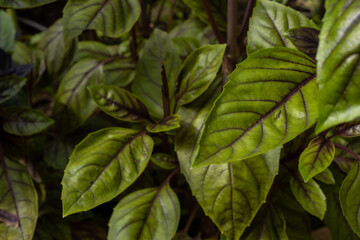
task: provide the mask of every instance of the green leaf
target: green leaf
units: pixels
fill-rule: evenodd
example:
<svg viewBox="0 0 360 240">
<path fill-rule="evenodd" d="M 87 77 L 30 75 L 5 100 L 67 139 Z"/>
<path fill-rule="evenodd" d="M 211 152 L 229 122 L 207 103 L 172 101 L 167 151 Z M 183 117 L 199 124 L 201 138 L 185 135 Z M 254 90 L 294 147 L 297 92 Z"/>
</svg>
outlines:
<svg viewBox="0 0 360 240">
<path fill-rule="evenodd" d="M 10 0 L 12 1 L 6 0 L 0 0 L 0 7 L 10 8 L 19 9 L 27 8 L 31 8 L 47 4 L 53 2 L 57 1 L 55 0 Z"/>
<path fill-rule="evenodd" d="M 317 28 L 317 26 L 310 20 L 299 12 L 276 2 L 264 0 L 259 0 L 254 10 L 249 25 L 247 50 L 248 54 L 252 53 L 259 49 L 275 47 L 276 46 L 281 46 L 296 49 L 293 43 L 284 36 L 289 29 L 304 27 Z"/>
<path fill-rule="evenodd" d="M 156 116 L 154 117 L 162 118 L 163 114 L 162 89 L 161 64 L 164 63 L 168 84 L 169 94 L 172 104 L 174 101 L 175 80 L 181 65 L 181 61 L 174 45 L 167 33 L 157 29 L 155 29 L 150 38 L 145 44 L 144 49 L 141 54 L 137 65 L 134 83 L 132 85 L 132 90 L 144 103 L 150 112 L 150 114 Z"/>
<path fill-rule="evenodd" d="M 92 97 L 96 103 L 104 112 L 113 117 L 120 120 L 132 122 L 138 122 L 148 120 L 150 119 L 148 112 L 145 106 L 137 96 L 126 90 L 115 86 L 98 85 L 96 86 L 92 86 L 88 88 Z"/>
<path fill-rule="evenodd" d="M 307 27 L 302 27 L 300 28 L 290 29 L 285 35 L 294 45 L 298 50 L 306 54 L 310 57 L 314 59 L 315 59 L 316 54 L 319 40 L 318 36 L 320 32 L 316 29 Z"/>
<path fill-rule="evenodd" d="M 12 17 L 4 11 L 0 10 L 0 49 L 1 49 L 7 52 L 12 51 L 14 47 L 16 30 L 14 24 Z M 0 1 L 0 7 L 2 3 L 2 1 L 1 0 Z"/>
<path fill-rule="evenodd" d="M 340 194 L 340 203 L 342 208 L 343 214 L 347 220 L 353 231 L 360 237 L 360 193 L 359 195 L 360 189 L 360 166 L 359 161 L 355 161 L 350 171 L 347 176 L 344 180 L 340 189 L 339 196 Z"/>
<path fill-rule="evenodd" d="M 218 71 L 222 63 L 223 56 L 225 52 L 226 47 L 225 43 L 221 45 L 208 45 L 197 49 L 190 54 L 186 59 L 182 67 L 178 76 L 177 80 L 180 84 L 179 90 L 176 97 L 177 104 L 183 105 L 188 103 L 194 100 L 198 97 L 205 92 L 215 78 Z"/>
<path fill-rule="evenodd" d="M 27 136 L 35 134 L 41 132 L 54 123 L 54 120 L 50 118 L 40 111 L 34 109 L 30 109 L 19 107 L 12 107 L 7 109 L 6 108 L 3 118 L 3 129 L 7 132 L 14 135 L 23 136 Z"/>
<path fill-rule="evenodd" d="M 109 240 L 117 240 L 130 239 L 145 240 L 172 239 L 176 232 L 180 218 L 180 206 L 178 198 L 168 184 L 155 188 L 150 188 L 139 190 L 128 195 L 119 202 L 116 206 L 109 222 Z"/>
<path fill-rule="evenodd" d="M 335 180 L 332 173 L 329 169 L 325 169 L 325 170 L 314 176 L 314 180 L 315 179 L 324 183 L 329 184 L 335 184 Z"/>
<path fill-rule="evenodd" d="M 119 87 L 123 87 L 127 86 L 134 80 L 135 76 L 135 65 L 132 59 L 128 59 L 114 58 L 115 59 L 108 62 L 104 65 L 104 76 L 107 85 L 114 85 Z"/>
<path fill-rule="evenodd" d="M 55 169 L 62 170 L 64 170 L 68 162 L 68 160 L 73 150 L 73 147 L 67 142 L 58 138 L 54 138 L 56 139 L 51 140 L 46 146 L 44 150 L 44 160 L 47 165 Z"/>
<path fill-rule="evenodd" d="M 25 84 L 26 83 L 26 79 L 21 77 L 13 76 L 6 76 L 0 78 L 0 104 L 4 103 L 5 102 L 15 96 L 21 89 Z"/>
<path fill-rule="evenodd" d="M 93 112 L 96 108 L 96 103 L 91 98 L 89 93 L 86 88 L 89 86 L 103 83 L 103 77 L 102 70 L 104 62 L 90 59 L 84 59 L 73 66 L 67 73 L 59 86 L 56 94 L 54 112 L 54 117 L 56 121 L 56 125 L 58 129 L 62 134 L 66 134 L 74 130 L 82 124 Z"/>
<path fill-rule="evenodd" d="M 290 187 L 294 195 L 297 200 L 302 206 L 306 211 L 322 220 L 325 214 L 326 210 L 326 198 L 319 185 L 312 179 L 305 183 L 298 174 L 295 176 L 291 176 L 290 181 Z"/>
<path fill-rule="evenodd" d="M 204 127 L 204 122 L 212 104 L 211 100 L 203 109 L 189 109 L 181 108 L 179 113 L 183 116 L 180 128 L 176 136 L 175 145 L 182 173 L 184 174 L 191 188 L 193 194 L 201 205 L 205 212 L 213 221 L 217 225 L 221 232 L 231 239 L 239 239 L 245 229 L 252 221 L 260 207 L 264 203 L 269 190 L 278 171 L 280 150 L 276 149 L 265 154 L 247 160 L 195 168 L 190 168 L 191 162 L 195 157 L 198 150 L 197 142 L 201 132 Z"/>
<path fill-rule="evenodd" d="M 146 126 L 146 129 L 150 132 L 156 133 L 169 131 L 170 130 L 175 129 L 180 127 L 180 115 L 176 114 L 174 114 L 165 118 L 162 122 L 158 123 L 150 124 Z"/>
<path fill-rule="evenodd" d="M 337 126 L 335 129 L 335 134 L 346 138 L 350 138 L 360 136 L 360 121 L 354 121 L 352 122 L 347 123 Z"/>
<path fill-rule="evenodd" d="M 65 49 L 63 37 L 63 28 L 62 19 L 59 19 L 45 32 L 43 37 L 40 42 L 38 48 L 44 52 L 47 72 L 52 76 L 56 77 L 64 71 L 70 64 L 75 51 L 77 42 L 74 40 L 70 42 L 67 50 Z"/>
<path fill-rule="evenodd" d="M 67 3 L 63 11 L 64 37 L 65 45 L 69 46 L 70 41 L 81 34 L 85 29 L 94 29 L 109 37 L 116 38 L 129 31 L 138 19 L 140 15 L 141 10 L 139 1 L 127 0 L 99 0 L 95 2 L 86 0 L 69 0 Z"/>
<path fill-rule="evenodd" d="M 117 128 L 106 128 L 90 134 L 77 146 L 71 156 L 62 181 L 63 188 L 62 192 L 63 208 L 63 213 L 64 217 L 77 212 L 88 210 L 112 199 L 118 195 L 137 179 L 139 175 L 143 172 L 150 158 L 153 146 L 153 142 L 151 138 L 144 133 L 139 133 L 131 129 Z"/>
<path fill-rule="evenodd" d="M 291 140 L 315 123 L 317 115 L 317 103 L 314 61 L 303 53 L 283 47 L 268 49 L 263 49 L 251 55 L 244 61 L 238 65 L 236 70 L 229 76 L 230 79 L 221 95 L 216 101 L 205 123 L 205 129 L 201 136 L 199 154 L 195 161 L 193 166 L 200 165 L 224 163 L 252 157 L 277 147 Z"/>
<path fill-rule="evenodd" d="M 158 166 L 164 169 L 174 169 L 177 167 L 177 163 L 176 158 L 168 154 L 164 153 L 156 153 L 151 156 L 151 161 Z"/>
<path fill-rule="evenodd" d="M 80 41 L 78 45 L 77 51 L 75 55 L 74 59 L 76 62 L 87 58 L 92 59 L 100 60 L 104 60 L 117 55 L 119 46 L 117 45 L 106 45 L 100 42 L 94 41 Z"/>
<path fill-rule="evenodd" d="M 360 41 L 357 40 L 360 33 L 359 15 L 360 9 L 360 1 L 340 0 L 336 4 L 331 10 L 327 9 L 326 13 L 323 20 L 324 22 L 319 37 L 320 39 L 317 57 L 317 69 L 319 92 L 319 117 L 316 129 L 317 134 L 329 128 L 341 123 L 351 121 L 360 116 L 360 110 L 359 106 L 360 102 L 358 87 L 360 83 Z"/>
<path fill-rule="evenodd" d="M 301 175 L 305 182 L 308 182 L 311 178 L 320 173 L 329 167 L 334 157 L 335 151 L 335 147 L 333 143 L 329 140 L 325 138 L 320 136 L 321 137 L 317 137 L 310 142 L 308 146 L 301 154 L 299 160 L 299 170 Z"/>
<path fill-rule="evenodd" d="M 6 157 L 1 156 L 0 163 L 0 200 L 1 198 L 0 209 L 9 213 L 17 217 L 17 227 L 12 225 L 8 226 L 3 222 L 0 221 L 0 235 L 2 239 L 12 239 L 31 240 L 34 234 L 38 213 L 38 200 L 37 193 L 30 176 L 23 166 L 16 162 L 11 160 Z"/>
</svg>

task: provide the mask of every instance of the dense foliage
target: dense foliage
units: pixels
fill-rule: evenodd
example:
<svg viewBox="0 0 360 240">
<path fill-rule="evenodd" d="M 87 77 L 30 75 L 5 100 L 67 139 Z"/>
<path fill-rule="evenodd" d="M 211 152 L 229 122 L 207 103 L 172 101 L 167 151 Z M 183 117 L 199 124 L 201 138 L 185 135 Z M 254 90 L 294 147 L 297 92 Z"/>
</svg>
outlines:
<svg viewBox="0 0 360 240">
<path fill-rule="evenodd" d="M 145 239 L 161 240 L 180 239 L 295 239 L 312 239 L 312 232 L 320 227 L 326 229 L 334 240 L 359 239 L 360 235 L 360 26 L 360 0 L 271 1 L 267 0 L 177 0 L 0 0 L 0 216 L 0 240 L 61 239 Z M 51 13 L 49 20 L 40 15 Z"/>
</svg>

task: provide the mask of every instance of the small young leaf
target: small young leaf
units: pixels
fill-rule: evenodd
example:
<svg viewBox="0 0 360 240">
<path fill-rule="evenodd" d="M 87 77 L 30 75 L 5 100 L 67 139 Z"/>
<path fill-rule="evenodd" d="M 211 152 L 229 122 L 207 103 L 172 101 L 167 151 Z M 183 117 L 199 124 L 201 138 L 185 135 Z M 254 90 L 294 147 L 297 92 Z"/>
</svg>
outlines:
<svg viewBox="0 0 360 240">
<path fill-rule="evenodd" d="M 323 137 L 317 137 L 311 141 L 308 146 L 301 154 L 299 160 L 299 170 L 304 181 L 308 182 L 311 178 L 325 170 L 331 163 L 334 157 L 335 152 L 335 148 L 333 143 L 327 139 Z"/>
<path fill-rule="evenodd" d="M 359 17 L 360 7 L 360 1 L 346 0 L 339 0 L 331 9 L 327 9 L 323 21 L 324 23 L 321 30 L 319 38 L 320 38 L 319 47 L 317 55 L 317 69 L 319 92 L 319 118 L 316 127 L 316 133 L 319 133 L 329 128 L 339 124 L 353 120 L 360 116 L 360 110 L 359 106 L 360 102 L 358 87 L 360 83 L 360 41 L 357 41 L 360 31 Z"/>
<path fill-rule="evenodd" d="M 299 12 L 295 10 L 273 1 L 262 0 L 257 2 L 257 4 L 254 10 L 249 25 L 247 50 L 248 54 L 255 52 L 257 50 L 264 48 L 269 48 L 277 46 L 281 46 L 296 49 L 293 43 L 284 36 L 289 29 L 304 27 L 317 28 L 317 26 L 310 20 Z"/>
<path fill-rule="evenodd" d="M 37 193 L 30 176 L 22 165 L 5 157 L 1 156 L 0 163 L 0 209 L 14 216 L 15 215 L 18 220 L 16 226 L 12 224 L 8 225 L 0 221 L 0 233 L 1 239 L 12 239 L 31 240 L 34 233 L 38 214 L 38 198 Z"/>
<path fill-rule="evenodd" d="M 14 47 L 16 30 L 14 24 L 12 17 L 4 11 L 0 9 L 0 49 L 1 49 L 7 52 L 12 51 Z M 0 6 L 1 4 L 1 0 L 0 1 Z"/>
<path fill-rule="evenodd" d="M 148 120 L 150 119 L 148 112 L 145 106 L 137 96 L 126 90 L 115 86 L 99 85 L 87 87 L 89 90 L 92 97 L 96 103 L 104 112 L 113 117 L 120 120 L 132 122 L 138 122 Z"/>
<path fill-rule="evenodd" d="M 236 70 L 229 76 L 230 79 L 221 95 L 216 101 L 206 121 L 204 130 L 201 137 L 199 154 L 192 165 L 200 165 L 224 163 L 249 158 L 275 148 L 291 140 L 315 123 L 317 115 L 317 98 L 316 94 L 317 88 L 315 80 L 315 64 L 313 60 L 299 51 L 282 47 L 278 47 L 270 49 L 262 49 L 251 55 L 238 66 Z"/>
<path fill-rule="evenodd" d="M 168 154 L 164 153 L 156 153 L 151 156 L 151 161 L 158 166 L 164 169 L 175 169 L 177 165 L 177 163 L 176 159 L 172 156 Z"/>
<path fill-rule="evenodd" d="M 320 32 L 319 30 L 312 28 L 306 27 L 302 27 L 300 28 L 290 29 L 285 35 L 294 45 L 298 50 L 306 54 L 314 60 L 317 52 L 318 43 L 319 39 L 318 36 Z"/>
<path fill-rule="evenodd" d="M 109 240 L 117 240 L 130 239 L 145 240 L 172 239 L 176 232 L 180 218 L 180 206 L 178 198 L 168 184 L 155 188 L 150 188 L 139 190 L 128 195 L 120 201 L 114 209 L 114 211 L 109 222 Z"/>
<path fill-rule="evenodd" d="M 306 211 L 322 220 L 325 214 L 326 210 L 326 198 L 319 185 L 311 178 L 307 183 L 303 182 L 303 181 L 299 175 L 290 177 L 290 187 L 294 195 L 297 200 L 303 207 Z"/>
<path fill-rule="evenodd" d="M 13 76 L 8 76 L 4 77 L 1 77 L 0 80 L 0 104 L 4 103 L 5 102 L 15 96 L 25 84 L 26 83 L 26 79 L 21 77 Z"/>
<path fill-rule="evenodd" d="M 219 68 L 221 66 L 224 53 L 227 45 L 223 44 L 221 45 L 210 45 L 202 47 L 197 49 L 188 56 L 183 64 L 179 74 L 177 80 L 180 84 L 180 87 L 176 97 L 176 101 L 181 105 L 186 104 L 194 100 L 206 91 L 206 90 L 215 78 Z"/>
<path fill-rule="evenodd" d="M 360 237 L 360 207 L 359 209 L 360 203 L 360 166 L 359 161 L 355 161 L 350 171 L 347 176 L 344 180 L 340 189 L 339 196 L 340 194 L 340 203 L 342 208 L 343 214 L 347 220 L 353 231 Z"/>
<path fill-rule="evenodd" d="M 3 129 L 7 132 L 14 135 L 23 136 L 27 136 L 35 134 L 41 132 L 54 123 L 54 120 L 48 117 L 42 112 L 37 110 L 18 107 L 13 107 L 6 109 L 3 118 Z"/>
<path fill-rule="evenodd" d="M 88 210 L 112 199 L 119 194 L 135 181 L 145 168 L 150 158 L 153 146 L 153 142 L 151 138 L 144 133 L 139 133 L 131 129 L 117 128 L 106 128 L 90 134 L 77 146 L 71 156 L 62 181 L 63 191 L 62 189 L 63 212 L 64 217 L 74 213 Z"/>
<path fill-rule="evenodd" d="M 332 173 L 329 169 L 325 169 L 325 170 L 314 176 L 314 180 L 315 179 L 324 183 L 329 184 L 335 184 L 335 180 Z"/>
<path fill-rule="evenodd" d="M 176 114 L 174 114 L 165 118 L 162 122 L 153 124 L 147 125 L 146 129 L 150 132 L 156 133 L 169 131 L 170 130 L 175 129 L 180 127 L 180 115 Z"/>
<path fill-rule="evenodd" d="M 31 8 L 39 6 L 53 2 L 57 1 L 55 0 L 10 0 L 12 1 L 6 0 L 0 0 L 0 7 L 11 8 L 18 9 Z"/>
<path fill-rule="evenodd" d="M 116 38 L 129 31 L 138 19 L 140 15 L 141 10 L 139 1 L 127 0 L 101 0 L 94 2 L 86 0 L 69 0 L 67 3 L 63 11 L 64 37 L 65 45 L 68 47 L 72 39 L 80 35 L 85 29 L 93 29 L 99 31 L 106 36 Z"/>
</svg>

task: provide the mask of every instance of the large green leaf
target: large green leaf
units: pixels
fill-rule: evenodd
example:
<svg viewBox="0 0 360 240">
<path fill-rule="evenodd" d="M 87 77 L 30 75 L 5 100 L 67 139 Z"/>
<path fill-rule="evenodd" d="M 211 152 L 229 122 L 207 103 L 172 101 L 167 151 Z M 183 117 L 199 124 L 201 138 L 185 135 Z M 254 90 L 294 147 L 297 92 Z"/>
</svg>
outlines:
<svg viewBox="0 0 360 240">
<path fill-rule="evenodd" d="M 168 184 L 155 188 L 150 188 L 139 190 L 130 194 L 121 200 L 114 209 L 114 211 L 109 222 L 109 240 L 119 240 L 128 239 L 145 240 L 172 239 L 176 232 L 180 218 L 180 206 L 178 198 Z"/>
<path fill-rule="evenodd" d="M 0 210 L 8 212 L 16 217 L 16 226 L 12 225 L 7 226 L 4 222 L 0 221 L 0 239 L 3 240 L 17 239 L 24 240 L 31 240 L 34 233 L 38 214 L 38 200 L 37 193 L 32 181 L 31 177 L 22 165 L 5 157 L 1 153 L 0 166 Z"/>
<path fill-rule="evenodd" d="M 111 116 L 120 120 L 134 122 L 138 122 L 147 120 L 151 120 L 149 116 L 148 112 L 145 106 L 137 96 L 126 90 L 115 86 L 98 85 L 96 86 L 91 86 L 88 88 L 92 97 L 96 103 L 103 111 Z"/>
<path fill-rule="evenodd" d="M 192 109 L 181 108 L 179 113 L 183 116 L 180 128 L 176 137 L 175 145 L 181 169 L 187 180 L 193 193 L 206 213 L 226 236 L 231 239 L 239 239 L 244 230 L 252 221 L 260 207 L 265 201 L 266 197 L 278 170 L 280 149 L 276 149 L 265 154 L 247 160 L 190 169 L 191 162 L 195 157 L 198 150 L 197 142 L 200 134 L 204 126 L 205 119 L 211 106 L 211 100 L 204 109 L 200 110 L 196 108 Z"/>
<path fill-rule="evenodd" d="M 317 137 L 311 141 L 308 146 L 301 154 L 299 160 L 299 170 L 305 182 L 306 182 L 316 175 L 320 173 L 329 167 L 334 157 L 335 152 L 335 148 L 333 143 L 329 140 L 323 137 Z"/>
<path fill-rule="evenodd" d="M 316 128 L 317 133 L 321 132 L 337 124 L 353 120 L 360 116 L 360 100 L 359 96 L 360 72 L 360 41 L 357 39 L 360 34 L 360 1 L 346 0 L 339 0 L 331 9 L 327 9 L 324 19 L 324 23 L 319 36 L 320 40 L 317 56 L 317 70 L 319 90 L 319 119 Z"/>
<path fill-rule="evenodd" d="M 4 11 L 0 10 L 0 49 L 1 49 L 5 51 L 12 51 L 14 46 L 15 41 L 15 37 L 16 31 L 13 20 L 9 14 L 8 14 Z M 0 6 L 1 4 L 1 0 L 0 1 Z"/>
<path fill-rule="evenodd" d="M 290 29 L 285 35 L 295 46 L 298 50 L 306 54 L 315 60 L 319 39 L 318 40 L 319 30 L 312 28 L 305 27 L 301 27 L 301 28 Z"/>
<path fill-rule="evenodd" d="M 46 68 L 48 72 L 51 76 L 57 77 L 70 64 L 76 48 L 76 40 L 71 41 L 69 46 L 67 50 L 65 49 L 63 37 L 63 30 L 62 19 L 59 19 L 45 32 L 43 37 L 40 42 L 38 47 L 44 52 L 45 58 Z"/>
<path fill-rule="evenodd" d="M 117 45 L 106 45 L 100 42 L 94 41 L 80 41 L 78 45 L 77 51 L 74 58 L 75 61 L 79 61 L 83 59 L 89 58 L 91 59 L 104 60 L 117 55 L 119 46 Z"/>
<path fill-rule="evenodd" d="M 0 0 L 0 7 L 10 8 L 19 9 L 27 8 L 31 8 L 54 2 L 58 0 L 9 0 Z"/>
<path fill-rule="evenodd" d="M 296 49 L 293 43 L 285 37 L 285 35 L 289 29 L 304 27 L 317 28 L 317 26 L 310 20 L 299 12 L 274 1 L 258 0 L 249 24 L 247 52 L 249 54 L 263 48 L 270 48 L 276 46 L 282 46 Z"/>
<path fill-rule="evenodd" d="M 3 118 L 3 129 L 7 132 L 14 135 L 23 136 L 27 136 L 35 134 L 41 132 L 54 123 L 54 120 L 50 118 L 40 111 L 37 110 L 18 107 L 13 107 L 6 109 Z"/>
<path fill-rule="evenodd" d="M 169 37 L 167 33 L 157 29 L 155 29 L 149 40 L 145 43 L 144 49 L 141 54 L 137 65 L 134 83 L 133 82 L 132 88 L 133 92 L 145 103 L 151 114 L 161 119 L 163 115 L 162 88 L 161 65 L 164 61 L 164 63 L 168 84 L 169 94 L 171 101 L 174 102 L 174 96 L 175 80 L 179 69 L 181 65 L 180 59 L 176 48 Z"/>
<path fill-rule="evenodd" d="M 5 77 L 1 77 L 0 80 L 0 104 L 4 103 L 5 102 L 15 96 L 21 89 L 25 84 L 26 83 L 26 79 L 21 77 L 13 76 L 7 76 Z"/>
<path fill-rule="evenodd" d="M 244 61 L 238 65 L 236 70 L 229 76 L 230 79 L 222 93 L 215 103 L 206 121 L 204 130 L 201 137 L 199 154 L 193 165 L 202 165 L 235 161 L 248 158 L 265 152 L 281 145 L 291 140 L 315 123 L 317 115 L 317 106 L 315 74 L 315 64 L 313 60 L 304 54 L 292 49 L 281 47 L 269 49 L 263 49 L 251 55 Z"/>
<path fill-rule="evenodd" d="M 222 63 L 223 56 L 225 52 L 226 47 L 225 43 L 221 45 L 208 45 L 197 49 L 188 56 L 183 64 L 179 74 L 177 80 L 180 84 L 179 90 L 176 97 L 176 102 L 181 105 L 186 104 L 194 100 L 198 97 L 205 92 L 215 78 L 218 71 Z"/>
<path fill-rule="evenodd" d="M 323 219 L 326 211 L 326 198 L 319 185 L 311 178 L 306 184 L 299 175 L 294 175 L 296 176 L 291 176 L 290 181 L 290 187 L 295 197 L 302 206 L 307 211 L 311 214 L 319 218 L 319 219 Z"/>
<path fill-rule="evenodd" d="M 360 237 L 360 193 L 359 195 L 360 189 L 360 166 L 359 161 L 355 161 L 350 171 L 347 176 L 344 180 L 340 189 L 340 203 L 342 208 L 343 214 L 347 220 L 353 231 Z"/>
<path fill-rule="evenodd" d="M 139 1 L 129 0 L 97 0 L 93 1 L 83 0 L 69 0 L 63 11 L 64 39 L 67 47 L 71 40 L 81 34 L 85 29 L 93 29 L 99 31 L 106 36 L 115 38 L 119 37 L 124 33 L 128 32 L 138 19 L 140 15 L 141 10 Z"/>
<path fill-rule="evenodd" d="M 62 192 L 63 210 L 63 215 L 67 216 L 73 213 L 88 210 L 112 199 L 124 190 L 135 181 L 145 168 L 150 158 L 153 146 L 153 142 L 151 138 L 144 133 L 139 133 L 131 129 L 117 128 L 106 128 L 90 134 L 77 146 L 71 156 L 62 181 L 63 188 Z"/>
<path fill-rule="evenodd" d="M 58 130 L 63 134 L 69 133 L 81 125 L 93 112 L 96 108 L 96 104 L 91 98 L 89 92 L 87 91 L 87 87 L 93 85 L 100 84 L 104 81 L 102 71 L 104 61 L 100 61 L 89 59 L 84 59 L 73 66 L 67 73 L 61 83 L 57 91 L 54 110 L 54 116 Z"/>
</svg>

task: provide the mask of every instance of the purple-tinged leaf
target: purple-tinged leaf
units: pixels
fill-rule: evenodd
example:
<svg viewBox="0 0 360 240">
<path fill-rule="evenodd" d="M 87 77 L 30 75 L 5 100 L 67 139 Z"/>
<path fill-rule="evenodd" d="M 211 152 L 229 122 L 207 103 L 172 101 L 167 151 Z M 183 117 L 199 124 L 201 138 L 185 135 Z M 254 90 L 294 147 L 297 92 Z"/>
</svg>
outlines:
<svg viewBox="0 0 360 240">
<path fill-rule="evenodd" d="M 147 125 L 146 129 L 150 132 L 156 133 L 160 132 L 164 132 L 175 129 L 180 127 L 180 115 L 176 114 L 174 114 L 167 117 L 161 121 L 162 122 Z"/>
<path fill-rule="evenodd" d="M 312 58 L 315 59 L 315 58 L 317 51 L 318 43 L 319 39 L 318 36 L 320 32 L 319 30 L 312 28 L 307 27 L 303 27 L 301 28 L 297 28 L 288 30 L 288 31 L 285 35 L 294 45 L 297 49 Z"/>
</svg>

